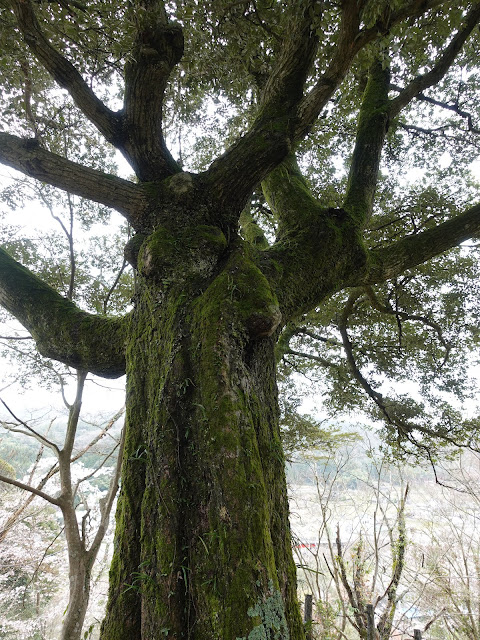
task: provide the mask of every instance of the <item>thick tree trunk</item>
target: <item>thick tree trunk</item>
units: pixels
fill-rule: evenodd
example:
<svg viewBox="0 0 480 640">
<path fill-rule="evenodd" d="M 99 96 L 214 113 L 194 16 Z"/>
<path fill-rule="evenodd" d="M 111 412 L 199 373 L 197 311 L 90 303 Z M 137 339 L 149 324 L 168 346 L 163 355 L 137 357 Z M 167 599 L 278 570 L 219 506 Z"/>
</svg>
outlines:
<svg viewBox="0 0 480 640">
<path fill-rule="evenodd" d="M 128 345 L 127 426 L 122 488 L 118 508 L 115 552 L 111 572 L 110 600 L 101 635 L 102 640 L 150 640 L 162 638 L 202 640 L 271 639 L 304 638 L 296 597 L 296 574 L 291 552 L 284 464 L 279 432 L 272 333 L 281 319 L 268 283 L 240 241 L 225 254 L 226 240 L 218 228 L 202 226 L 190 231 L 191 256 L 185 258 L 186 238 L 174 237 L 161 228 L 144 243 L 139 258 L 140 285 Z M 178 244 L 183 254 L 182 264 L 168 264 Z"/>
</svg>

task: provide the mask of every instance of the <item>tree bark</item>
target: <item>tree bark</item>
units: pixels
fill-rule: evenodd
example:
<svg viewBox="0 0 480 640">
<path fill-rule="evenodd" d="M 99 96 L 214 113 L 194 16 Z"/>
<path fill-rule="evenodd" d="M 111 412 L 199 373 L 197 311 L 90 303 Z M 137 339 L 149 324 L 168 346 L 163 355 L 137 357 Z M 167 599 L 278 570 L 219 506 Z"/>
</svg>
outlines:
<svg viewBox="0 0 480 640">
<path fill-rule="evenodd" d="M 226 252 L 226 240 L 219 228 L 202 225 L 183 234 L 162 227 L 142 245 L 138 263 L 140 281 L 127 350 L 127 415 L 123 481 L 117 514 L 117 529 L 108 608 L 101 634 L 102 640 L 135 640 L 167 637 L 196 640 L 264 638 L 282 640 L 304 638 L 296 594 L 296 575 L 291 551 L 284 463 L 279 433 L 273 335 L 280 321 L 277 303 L 250 249 L 237 239 Z"/>
<path fill-rule="evenodd" d="M 82 629 L 88 605 L 90 592 L 90 568 L 86 561 L 85 554 L 76 549 L 69 549 L 69 602 L 63 620 L 60 640 L 80 640 L 82 637 Z"/>
</svg>

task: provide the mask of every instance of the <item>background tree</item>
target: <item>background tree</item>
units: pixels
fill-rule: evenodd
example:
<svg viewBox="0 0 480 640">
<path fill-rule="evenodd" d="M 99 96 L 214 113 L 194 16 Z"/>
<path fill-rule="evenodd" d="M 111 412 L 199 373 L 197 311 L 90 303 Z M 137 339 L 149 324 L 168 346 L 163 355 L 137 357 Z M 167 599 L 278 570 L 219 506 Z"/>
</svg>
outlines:
<svg viewBox="0 0 480 640">
<path fill-rule="evenodd" d="M 7 640 L 24 639 L 43 640 L 47 635 L 48 621 L 42 614 L 55 600 L 58 592 L 62 585 L 62 573 L 64 562 L 63 548 L 60 541 L 61 529 L 53 508 L 34 504 L 25 509 L 22 516 L 9 531 L 5 541 L 0 544 L 0 589 L 1 595 L 0 638 Z M 10 486 L 2 484 L 0 498 L 0 528 L 18 504 L 20 491 Z"/>
<path fill-rule="evenodd" d="M 107 378 L 128 374 L 125 456 L 109 602 L 101 640 L 157 637 L 188 638 L 303 638 L 291 551 L 275 377 L 275 358 L 300 357 L 292 340 L 310 338 L 336 356 L 308 355 L 332 375 L 333 405 L 362 402 L 352 383 L 363 389 L 384 420 L 387 440 L 401 450 L 415 448 L 429 457 L 439 440 L 476 447 L 475 437 L 464 419 L 431 391 L 427 404 L 380 392 L 369 374 L 384 371 L 401 380 L 405 354 L 419 351 L 410 378 L 436 384 L 436 389 L 465 392 L 464 378 L 452 355 L 455 335 L 474 343 L 473 312 L 461 295 L 448 300 L 442 283 L 452 281 L 451 271 L 436 283 L 429 268 L 410 279 L 410 271 L 475 235 L 480 227 L 480 211 L 465 167 L 475 155 L 475 29 L 480 18 L 480 3 L 431 0 L 400 2 L 208 2 L 53 3 L 7 0 L 1 5 L 4 100 L 0 161 L 42 182 L 118 211 L 135 232 L 124 251 L 137 276 L 132 310 L 114 318 L 74 304 L 12 258 L 8 250 L 0 250 L 0 303 L 27 328 L 42 355 Z M 389 340 L 375 370 L 369 371 L 371 351 L 361 346 L 361 314 L 395 340 L 399 356 L 388 358 Z M 408 164 L 407 148 L 417 163 L 424 154 L 425 184 L 417 195 L 394 180 Z M 101 139 L 123 155 L 136 179 L 118 178 L 102 164 Z M 66 157 L 60 133 L 69 128 L 79 140 L 76 158 Z M 446 309 L 455 329 L 447 338 L 434 316 Z M 307 164 L 310 152 L 318 182 L 308 183 L 298 166 Z M 452 150 L 454 165 L 443 177 L 437 155 Z M 476 269 L 458 254 L 458 264 L 465 266 L 465 286 Z M 188 142 L 184 131 L 196 124 L 204 133 Z M 461 198 L 444 196 L 456 183 L 466 187 Z M 401 191 L 410 193 L 398 210 L 392 205 Z M 337 175 L 335 165 L 342 157 L 349 171 Z M 432 112 L 426 127 L 422 119 L 424 107 Z M 407 135 L 424 142 L 411 145 Z M 63 91 L 52 91 L 52 79 Z"/>
<path fill-rule="evenodd" d="M 468 453 L 444 466 L 439 472 L 442 485 L 442 499 L 430 499 L 428 512 L 425 516 L 421 527 L 416 552 L 417 557 L 430 573 L 421 580 L 424 601 L 440 608 L 442 614 L 433 630 L 437 632 L 439 637 L 443 636 L 457 640 L 471 640 L 479 634 L 478 619 L 480 596 L 480 542 L 478 530 L 478 485 L 479 479 L 478 454 Z"/>
<path fill-rule="evenodd" d="M 351 446 L 341 446 L 329 455 L 311 460 L 308 464 L 310 470 L 304 472 L 303 481 L 312 482 L 311 486 L 292 484 L 292 495 L 294 519 L 293 526 L 299 536 L 296 547 L 300 573 L 300 587 L 303 592 L 312 594 L 315 605 L 314 637 L 337 640 L 368 637 L 368 622 L 367 605 L 372 605 L 376 632 L 379 639 L 388 639 L 396 632 L 412 633 L 412 624 L 407 615 L 411 609 L 425 610 L 431 619 L 430 602 L 427 607 L 419 594 L 418 556 L 410 551 L 415 542 L 411 539 L 412 521 L 407 524 L 406 515 L 408 488 L 399 469 L 388 465 L 382 458 L 380 452 L 364 442 Z M 295 517 L 297 507 L 300 512 L 300 523 Z"/>
<path fill-rule="evenodd" d="M 24 437 L 38 441 L 40 447 L 27 478 L 21 481 L 10 473 L 0 473 L 0 482 L 21 488 L 27 494 L 3 521 L 0 531 L 0 542 L 4 541 L 29 509 L 36 496 L 59 508 L 64 524 L 61 534 L 65 535 L 69 578 L 68 605 L 63 607 L 61 637 L 72 639 L 83 637 L 82 629 L 89 601 L 94 564 L 106 534 L 118 487 L 123 445 L 118 434 L 113 435 L 124 410 L 110 417 L 85 444 L 78 432 L 87 376 L 87 372 L 56 365 L 32 352 L 31 338 L 15 326 L 8 336 L 0 336 L 0 350 L 11 365 L 17 379 L 28 389 L 34 382 L 49 390 L 58 389 L 67 412 L 63 433 L 53 427 L 56 415 L 47 423 L 45 413 L 40 418 L 40 426 L 24 421 L 0 398 L 5 420 L 0 420 L 0 426 L 18 439 Z M 63 292 L 67 300 L 81 299 L 84 304 L 100 313 L 106 313 L 107 307 L 117 307 L 125 303 L 122 294 L 129 281 L 124 272 L 125 262 L 112 274 L 116 267 L 111 249 L 102 238 L 92 237 L 88 246 L 81 246 L 82 235 L 99 219 L 108 219 L 106 213 L 91 203 L 80 204 L 71 194 L 62 195 L 43 185 L 22 178 L 14 180 L 4 191 L 5 198 L 14 186 L 17 199 L 38 199 L 59 230 L 48 235 L 44 241 L 31 242 L 26 238 L 18 242 L 18 227 L 9 227 L 5 238 L 12 254 L 22 254 L 25 263 L 36 266 L 46 280 Z M 89 481 L 104 472 L 106 463 L 111 477 L 103 496 L 94 497 Z M 65 156 L 78 154 L 68 128 L 59 128 L 58 134 Z M 84 462 L 107 437 L 113 437 L 113 443 L 93 464 L 94 468 L 84 469 Z M 89 248 L 101 242 L 103 250 L 102 260 L 95 261 L 93 273 L 86 266 Z M 39 474 L 39 465 L 45 466 L 45 451 L 50 454 L 50 465 Z M 68 402 L 68 388 L 73 379 L 74 402 Z M 55 266 L 49 262 L 53 253 L 57 258 Z"/>
<path fill-rule="evenodd" d="M 86 376 L 85 372 L 78 372 L 77 390 L 74 402 L 67 405 L 69 413 L 62 445 L 56 444 L 49 434 L 39 431 L 23 421 L 18 422 L 16 415 L 12 413 L 14 422 L 0 424 L 10 432 L 27 435 L 39 441 L 43 449 L 48 448 L 56 459 L 46 472 L 33 483 L 34 469 L 30 475 L 31 483 L 21 482 L 10 475 L 0 474 L 0 482 L 15 486 L 43 499 L 60 510 L 63 518 L 63 528 L 68 556 L 69 590 L 68 602 L 62 622 L 61 638 L 74 640 L 82 637 L 82 629 L 89 601 L 93 567 L 108 527 L 111 511 L 117 494 L 123 450 L 123 439 L 113 448 L 117 450 L 117 460 L 110 478 L 108 490 L 95 506 L 82 495 L 83 490 L 82 483 L 91 478 L 101 469 L 105 460 L 115 453 L 110 450 L 96 469 L 90 470 L 83 477 L 75 478 L 74 466 L 101 438 L 105 436 L 123 414 L 123 410 L 117 413 L 94 439 L 84 447 L 74 450 L 81 408 L 81 402 Z M 32 502 L 28 498 L 13 511 L 2 525 L 1 538 L 5 537 Z M 51 480 L 56 477 L 60 478 L 58 484 L 53 486 Z M 95 518 L 92 512 L 96 507 L 99 512 Z M 37 461 L 42 457 L 40 452 Z M 81 512 L 76 511 L 80 506 Z"/>
</svg>

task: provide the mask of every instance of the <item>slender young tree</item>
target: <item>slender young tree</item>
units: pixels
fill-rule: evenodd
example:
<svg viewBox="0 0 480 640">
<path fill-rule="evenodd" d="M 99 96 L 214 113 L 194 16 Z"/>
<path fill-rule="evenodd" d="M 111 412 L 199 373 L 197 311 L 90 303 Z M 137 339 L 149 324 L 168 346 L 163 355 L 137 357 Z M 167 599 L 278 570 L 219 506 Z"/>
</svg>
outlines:
<svg viewBox="0 0 480 640">
<path fill-rule="evenodd" d="M 77 384 L 74 402 L 70 404 L 66 403 L 68 408 L 68 419 L 63 443 L 60 447 L 48 437 L 24 422 L 20 421 L 12 414 L 15 422 L 8 424 L 1 420 L 0 425 L 10 432 L 29 436 L 38 440 L 43 448 L 47 448 L 54 454 L 56 461 L 36 485 L 32 482 L 22 482 L 0 472 L 0 482 L 20 488 L 31 495 L 11 515 L 3 525 L 0 534 L 0 543 L 17 521 L 35 496 L 41 497 L 48 503 L 58 508 L 62 513 L 68 558 L 69 596 L 62 622 L 61 636 L 62 640 L 79 640 L 82 636 L 82 630 L 89 602 L 92 570 L 107 530 L 112 509 L 118 489 L 123 449 L 123 435 L 114 449 L 118 449 L 118 457 L 111 475 L 109 487 L 99 506 L 100 516 L 92 533 L 88 524 L 91 511 L 87 508 L 81 519 L 77 515 L 77 508 L 81 492 L 81 484 L 101 468 L 103 462 L 85 477 L 75 481 L 72 470 L 72 465 L 83 457 L 117 422 L 123 414 L 123 409 L 116 413 L 90 443 L 79 450 L 74 451 L 86 376 L 86 372 L 77 372 Z M 59 477 L 60 496 L 53 495 L 46 488 L 47 483 L 54 477 Z M 112 450 L 106 457 L 110 457 Z"/>
<path fill-rule="evenodd" d="M 125 452 L 108 604 L 101 640 L 143 640 L 154 638 L 299 640 L 304 634 L 297 604 L 275 378 L 275 345 L 282 331 L 308 312 L 332 303 L 347 288 L 367 289 L 395 278 L 479 233 L 480 206 L 472 204 L 454 216 L 450 208 L 411 234 L 406 230 L 378 244 L 367 233 L 374 206 L 382 150 L 405 113 L 432 88 L 449 82 L 471 53 L 480 13 L 480 2 L 449 3 L 441 0 L 300 2 L 171 2 L 136 0 L 124 3 L 2 0 L 2 69 L 7 104 L 0 141 L 0 161 L 31 177 L 118 211 L 135 232 L 124 251 L 137 276 L 132 310 L 121 318 L 87 313 L 13 259 L 6 250 L 0 250 L 0 303 L 30 331 L 41 354 L 105 378 L 128 374 Z M 356 123 L 355 145 L 344 150 L 350 172 L 335 204 L 326 193 L 317 198 L 302 175 L 296 157 L 344 95 L 345 116 L 336 125 Z M 89 124 L 126 159 L 136 177 L 126 180 L 100 169 L 90 135 L 77 162 L 65 157 L 48 132 L 65 123 L 58 102 L 65 91 Z M 212 106 L 232 108 L 220 139 L 200 138 L 188 171 L 182 169 L 186 134 L 176 136 L 174 158 L 166 140 L 180 123 L 208 126 Z M 412 423 L 394 414 L 366 381 L 355 360 L 347 321 L 361 294 L 356 290 L 339 325 L 350 371 L 402 437 L 414 438 Z M 275 241 L 245 209 L 260 186 L 275 229 Z M 476 129 L 457 101 L 456 118 Z M 349 92 L 350 82 L 360 89 L 361 99 Z M 62 91 L 48 92 L 51 77 Z"/>
</svg>

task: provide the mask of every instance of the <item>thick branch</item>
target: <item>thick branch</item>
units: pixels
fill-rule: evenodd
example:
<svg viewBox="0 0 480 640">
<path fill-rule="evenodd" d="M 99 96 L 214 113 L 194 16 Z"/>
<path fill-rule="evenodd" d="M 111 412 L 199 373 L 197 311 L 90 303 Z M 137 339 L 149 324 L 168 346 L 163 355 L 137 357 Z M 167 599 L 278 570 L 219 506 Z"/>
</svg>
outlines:
<svg viewBox="0 0 480 640">
<path fill-rule="evenodd" d="M 479 203 L 462 214 L 435 227 L 418 234 L 406 237 L 387 247 L 370 251 L 366 270 L 353 278 L 349 285 L 382 283 L 399 275 L 408 269 L 413 268 L 475 236 L 480 233 L 480 205 Z"/>
<path fill-rule="evenodd" d="M 256 184 L 284 160 L 295 144 L 306 136 L 327 103 L 345 77 L 357 53 L 368 44 L 387 32 L 395 24 L 407 18 L 421 15 L 439 4 L 439 0 L 414 0 L 401 10 L 391 13 L 388 19 L 381 18 L 372 29 L 360 31 L 363 3 L 347 0 L 342 5 L 342 13 L 337 42 L 327 68 L 307 95 L 303 95 L 307 78 L 312 68 L 318 43 L 312 18 L 314 2 L 305 2 L 303 14 L 296 8 L 297 19 L 290 31 L 282 53 L 266 85 L 259 109 L 259 114 L 251 129 L 222 156 L 213 163 L 207 173 L 208 180 L 213 183 L 222 204 L 243 206 Z M 232 194 L 235 195 L 236 202 L 232 201 Z"/>
<path fill-rule="evenodd" d="M 113 319 L 92 315 L 82 311 L 70 301 L 64 298 L 27 269 L 14 260 L 4 250 L 0 248 L 0 303 L 32 333 L 41 354 L 76 368 L 85 370 L 107 378 L 114 378 L 123 375 L 125 371 L 124 338 L 126 319 Z"/>
<path fill-rule="evenodd" d="M 131 223 L 134 228 L 140 224 L 140 219 L 146 204 L 141 187 L 131 182 L 73 162 L 40 147 L 35 139 L 24 139 L 5 133 L 0 133 L 0 162 L 20 171 L 29 176 L 69 192 L 116 209 Z"/>
<path fill-rule="evenodd" d="M 163 3 L 156 0 L 141 1 L 137 0 L 134 4 L 134 18 L 137 24 L 137 36 L 130 60 L 125 69 L 124 130 L 124 139 L 121 149 L 134 168 L 140 180 L 150 181 L 159 179 L 180 171 L 179 167 L 166 147 L 162 127 L 162 109 L 165 91 L 170 74 L 183 55 L 184 42 L 182 29 L 179 24 L 169 23 Z"/>
<path fill-rule="evenodd" d="M 72 64 L 57 51 L 48 41 L 43 33 L 37 20 L 30 0 L 12 0 L 12 7 L 15 13 L 18 25 L 26 43 L 39 61 L 52 76 L 58 84 L 69 92 L 78 107 L 99 130 L 110 143 L 117 145 L 121 130 L 121 120 L 119 115 L 109 110 L 95 94 Z"/>
<path fill-rule="evenodd" d="M 346 277 L 364 270 L 365 253 L 351 216 L 345 210 L 322 207 L 310 191 L 292 154 L 281 166 L 272 171 L 262 184 L 265 196 L 278 220 L 277 241 L 273 247 L 265 252 L 265 259 L 272 258 L 281 275 L 276 291 L 284 319 L 288 321 L 317 304 L 341 288 Z"/>
<path fill-rule="evenodd" d="M 476 3 L 467 15 L 463 28 L 459 30 L 431 70 L 427 73 L 417 77 L 395 98 L 391 101 L 390 112 L 390 118 L 394 118 L 407 105 L 424 90 L 438 83 L 445 75 L 480 19 L 480 3 Z"/>
<path fill-rule="evenodd" d="M 349 173 L 347 189 L 343 205 L 344 209 L 353 215 L 355 219 L 360 225 L 364 225 L 372 213 L 374 196 L 376 190 L 381 154 L 389 122 L 388 108 L 389 104 L 388 93 L 390 76 L 389 69 L 384 69 L 380 61 L 375 61 L 371 67 L 367 84 L 359 113 L 356 141 Z"/>
<path fill-rule="evenodd" d="M 368 44 L 389 31 L 395 25 L 409 18 L 419 17 L 438 5 L 445 4 L 444 0 L 413 0 L 401 8 L 387 16 L 383 16 L 369 29 L 359 30 L 361 14 L 359 3 L 349 1 L 344 3 L 344 12 L 342 21 L 339 31 L 339 39 L 329 66 L 299 105 L 297 128 L 295 138 L 298 140 L 303 138 L 308 132 L 335 91 L 345 77 L 356 54 Z"/>
<path fill-rule="evenodd" d="M 243 206 L 257 183 L 285 158 L 292 146 L 297 108 L 302 98 L 305 82 L 313 64 L 318 45 L 318 41 L 312 21 L 313 7 L 315 3 L 310 0 L 304 0 L 291 16 L 291 27 L 277 62 L 264 88 L 260 102 L 258 116 L 249 132 L 241 138 L 222 156 L 212 164 L 207 173 L 209 180 L 215 184 L 221 200 L 231 202 L 233 193 L 238 202 Z"/>
<path fill-rule="evenodd" d="M 359 30 L 361 18 L 361 8 L 358 3 L 349 0 L 343 3 L 343 11 L 338 36 L 338 41 L 329 65 L 309 93 L 304 97 L 299 105 L 295 133 L 295 140 L 301 140 L 309 131 L 328 101 L 345 77 L 356 54 L 370 41 L 379 35 L 371 33 L 366 37 L 361 38 Z"/>
</svg>

